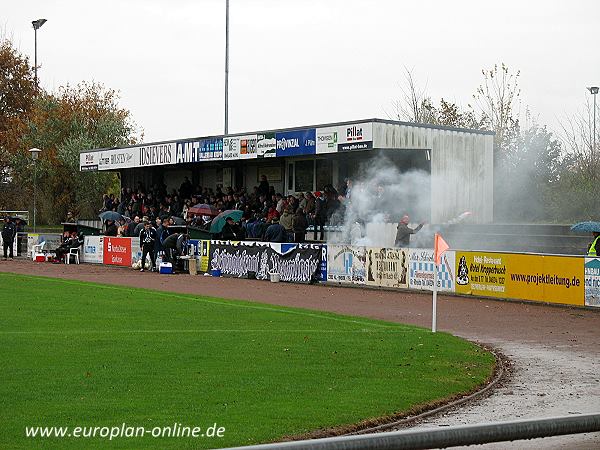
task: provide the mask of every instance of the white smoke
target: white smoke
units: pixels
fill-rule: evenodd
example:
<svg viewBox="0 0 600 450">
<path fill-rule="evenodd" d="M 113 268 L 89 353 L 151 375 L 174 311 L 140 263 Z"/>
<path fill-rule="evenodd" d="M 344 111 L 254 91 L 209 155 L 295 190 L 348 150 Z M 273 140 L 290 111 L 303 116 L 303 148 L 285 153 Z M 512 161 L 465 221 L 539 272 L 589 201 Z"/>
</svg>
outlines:
<svg viewBox="0 0 600 450">
<path fill-rule="evenodd" d="M 342 226 L 342 232 L 331 237 L 329 241 L 333 243 L 340 242 L 356 245 L 381 246 L 389 246 L 393 244 L 397 223 L 405 215 L 409 215 L 411 227 L 419 223 L 428 221 L 431 215 L 431 175 L 424 170 L 410 170 L 403 173 L 386 157 L 371 160 L 357 172 L 363 174 L 356 178 L 350 178 L 351 183 L 349 196 L 342 200 L 343 206 L 338 217 L 334 217 Z M 413 240 L 419 234 L 412 236 Z"/>
</svg>

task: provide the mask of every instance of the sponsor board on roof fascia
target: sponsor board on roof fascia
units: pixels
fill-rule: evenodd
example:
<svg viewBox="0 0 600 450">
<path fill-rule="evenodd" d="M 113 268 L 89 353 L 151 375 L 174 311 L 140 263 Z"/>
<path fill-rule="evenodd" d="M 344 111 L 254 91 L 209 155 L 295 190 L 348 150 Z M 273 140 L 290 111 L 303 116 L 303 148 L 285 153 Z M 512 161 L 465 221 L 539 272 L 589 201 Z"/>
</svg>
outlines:
<svg viewBox="0 0 600 450">
<path fill-rule="evenodd" d="M 204 139 L 198 139 L 178 141 L 176 145 L 175 158 L 175 164 L 194 163 L 204 161 L 214 161 L 223 159 L 224 141 L 222 138 L 208 138 Z"/>
<path fill-rule="evenodd" d="M 98 171 L 99 156 L 99 152 L 86 152 L 84 153 L 80 153 L 80 171 Z"/>
<path fill-rule="evenodd" d="M 253 159 L 257 158 L 257 134 L 251 135 L 239 136 L 239 159 Z"/>
<path fill-rule="evenodd" d="M 276 133 L 276 157 L 284 157 L 304 155 L 312 155 L 316 153 L 316 129 L 312 128 L 310 129 L 296 130 Z"/>
<path fill-rule="evenodd" d="M 125 168 L 142 167 L 175 164 L 175 142 L 158 144 L 144 145 L 121 149 L 114 149 L 96 152 L 95 159 L 97 156 L 98 170 L 108 170 Z M 94 170 L 92 169 L 84 169 L 82 166 L 82 170 Z M 80 163 L 82 157 L 80 154 Z"/>
<path fill-rule="evenodd" d="M 257 135 L 256 147 L 257 151 L 257 158 L 265 158 L 276 157 L 276 133 L 263 133 Z"/>
<path fill-rule="evenodd" d="M 223 160 L 235 160 L 239 159 L 240 147 L 240 137 L 235 136 L 233 137 L 225 137 L 223 140 Z"/>
<path fill-rule="evenodd" d="M 366 150 L 373 148 L 372 135 L 373 126 L 372 122 L 363 122 L 365 123 L 352 124 L 330 127 L 318 128 L 316 134 L 317 145 L 316 150 L 317 154 L 341 152 L 349 151 Z"/>
</svg>

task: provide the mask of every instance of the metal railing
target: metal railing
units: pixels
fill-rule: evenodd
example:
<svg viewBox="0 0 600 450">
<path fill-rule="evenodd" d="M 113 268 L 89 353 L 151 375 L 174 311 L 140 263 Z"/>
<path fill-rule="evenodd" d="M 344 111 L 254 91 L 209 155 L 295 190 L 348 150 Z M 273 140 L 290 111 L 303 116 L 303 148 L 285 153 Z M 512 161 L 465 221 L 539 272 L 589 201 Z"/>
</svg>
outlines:
<svg viewBox="0 0 600 450">
<path fill-rule="evenodd" d="M 285 449 L 320 450 L 395 450 L 400 449 L 409 450 L 438 448 L 530 439 L 600 431 L 600 414 L 588 414 L 552 418 L 521 420 L 517 421 L 448 427 L 416 430 L 407 430 L 375 434 L 348 436 L 260 445 L 233 448 L 228 450 L 262 450 Z"/>
</svg>

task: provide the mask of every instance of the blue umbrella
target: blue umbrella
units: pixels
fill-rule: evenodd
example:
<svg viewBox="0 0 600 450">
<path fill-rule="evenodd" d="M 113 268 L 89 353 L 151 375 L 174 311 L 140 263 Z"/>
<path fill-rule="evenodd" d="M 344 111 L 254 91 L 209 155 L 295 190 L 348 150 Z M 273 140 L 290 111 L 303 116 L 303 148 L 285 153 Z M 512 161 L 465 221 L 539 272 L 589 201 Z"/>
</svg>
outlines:
<svg viewBox="0 0 600 450">
<path fill-rule="evenodd" d="M 110 220 L 115 222 L 120 220 L 123 218 L 122 215 L 114 211 L 106 211 L 99 214 L 99 216 L 103 222 Z"/>
<path fill-rule="evenodd" d="M 587 221 L 585 222 L 580 222 L 571 226 L 571 230 L 573 231 L 586 232 L 600 232 L 600 222 L 592 221 Z"/>
<path fill-rule="evenodd" d="M 227 218 L 231 217 L 235 222 L 240 221 L 243 215 L 243 211 L 239 210 L 228 210 L 221 213 L 213 219 L 210 229 L 210 233 L 220 233 L 222 230 Z"/>
</svg>

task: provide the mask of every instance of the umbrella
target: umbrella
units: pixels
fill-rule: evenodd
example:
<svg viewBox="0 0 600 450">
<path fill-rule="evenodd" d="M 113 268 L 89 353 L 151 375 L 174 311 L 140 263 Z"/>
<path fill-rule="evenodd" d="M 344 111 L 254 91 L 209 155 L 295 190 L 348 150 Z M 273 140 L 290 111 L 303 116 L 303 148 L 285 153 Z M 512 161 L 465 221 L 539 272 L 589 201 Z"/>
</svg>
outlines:
<svg viewBox="0 0 600 450">
<path fill-rule="evenodd" d="M 581 222 L 574 224 L 571 228 L 572 231 L 587 232 L 600 232 L 600 222 L 591 221 L 587 221 L 585 222 Z"/>
<path fill-rule="evenodd" d="M 208 204 L 197 204 L 192 207 L 188 209 L 188 214 L 200 215 L 217 216 L 219 213 L 218 209 Z"/>
<path fill-rule="evenodd" d="M 8 218 L 12 221 L 18 220 L 22 220 L 21 221 L 23 225 L 28 225 L 27 221 L 23 218 L 18 216 L 11 216 Z"/>
<path fill-rule="evenodd" d="M 123 218 L 122 215 L 114 211 L 106 211 L 99 214 L 100 219 L 101 217 L 102 221 L 105 221 L 110 220 L 115 222 L 120 220 Z"/>
<path fill-rule="evenodd" d="M 222 230 L 227 218 L 230 217 L 235 221 L 240 221 L 243 215 L 243 211 L 239 210 L 228 210 L 221 213 L 213 219 L 210 229 L 210 233 L 220 233 Z"/>
</svg>

